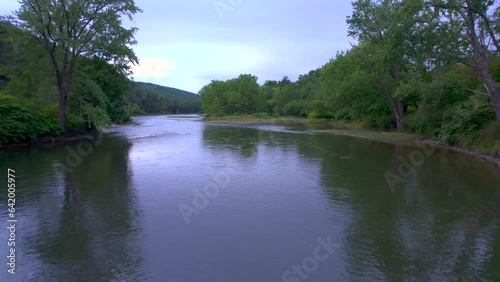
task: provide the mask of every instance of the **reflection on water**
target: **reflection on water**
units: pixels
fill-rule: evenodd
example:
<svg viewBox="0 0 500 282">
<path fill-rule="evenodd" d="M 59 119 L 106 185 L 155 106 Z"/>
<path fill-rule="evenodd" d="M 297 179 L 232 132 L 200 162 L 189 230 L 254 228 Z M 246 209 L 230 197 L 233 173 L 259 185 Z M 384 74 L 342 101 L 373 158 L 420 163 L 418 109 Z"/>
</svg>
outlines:
<svg viewBox="0 0 500 282">
<path fill-rule="evenodd" d="M 38 148 L 25 152 L 16 152 L 4 154 L 0 166 L 4 172 L 7 166 L 16 168 L 18 180 L 17 203 L 18 229 L 17 238 L 17 251 L 21 253 L 18 259 L 17 273 L 14 278 L 2 272 L 3 281 L 20 281 L 24 280 L 43 281 L 112 281 L 123 281 L 130 278 L 139 279 L 141 275 L 140 268 L 142 261 L 140 247 L 137 243 L 141 228 L 141 214 L 136 205 L 135 192 L 131 191 L 128 152 L 130 145 L 126 139 L 110 138 L 97 147 L 92 154 L 82 159 L 82 163 L 70 173 L 52 167 L 52 162 L 63 162 L 67 154 L 65 148 Z M 77 143 L 69 145 L 76 150 Z"/>
<path fill-rule="evenodd" d="M 323 129 L 304 125 L 277 126 L 247 125 L 243 126 L 206 124 L 197 119 L 157 116 L 136 118 L 138 124 L 113 128 L 100 145 L 72 172 L 53 170 L 52 163 L 63 162 L 67 153 L 64 146 L 0 153 L 0 169 L 15 168 L 18 172 L 19 247 L 19 276 L 14 280 L 2 271 L 0 281 L 281 281 L 285 271 L 295 269 L 303 273 L 289 273 L 288 281 L 498 281 L 500 273 L 500 174 L 498 169 L 481 160 L 439 149 L 426 158 L 393 192 L 383 176 L 386 171 L 397 171 L 400 156 L 407 158 L 416 147 L 389 144 L 346 137 L 316 134 L 304 134 L 304 130 Z M 243 170 L 228 178 L 218 194 L 186 224 L 179 210 L 179 204 L 192 205 L 200 188 L 211 182 L 225 166 L 236 162 Z M 328 238 L 339 247 L 310 273 L 300 264 L 314 253 L 318 238 Z M 7 235 L 0 233 L 0 241 L 4 243 Z M 6 195 L 2 192 L 0 200 L 6 203 Z M 7 220 L 2 212 L 0 222 Z"/>
</svg>

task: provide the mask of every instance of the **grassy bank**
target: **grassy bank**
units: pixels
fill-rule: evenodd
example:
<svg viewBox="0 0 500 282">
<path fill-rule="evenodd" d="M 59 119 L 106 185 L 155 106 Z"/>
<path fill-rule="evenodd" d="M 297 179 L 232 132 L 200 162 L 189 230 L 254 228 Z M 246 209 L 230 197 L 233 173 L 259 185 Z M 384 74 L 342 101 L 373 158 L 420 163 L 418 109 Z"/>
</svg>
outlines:
<svg viewBox="0 0 500 282">
<path fill-rule="evenodd" d="M 311 119 L 299 117 L 273 117 L 243 115 L 241 116 L 210 117 L 203 119 L 207 122 L 226 124 L 282 124 L 323 124 L 329 129 L 315 130 L 308 130 L 308 132 L 356 137 L 379 140 L 396 141 L 412 141 L 426 138 L 424 136 L 412 133 L 400 132 L 388 132 L 366 129 L 362 125 L 355 123 L 350 123 L 339 121 L 333 121 L 330 119 Z"/>
<path fill-rule="evenodd" d="M 471 143 L 467 144 L 449 144 L 436 140 L 432 137 L 410 132 L 382 131 L 382 130 L 368 129 L 357 123 L 351 123 L 340 121 L 335 121 L 328 119 L 312 119 L 297 117 L 275 117 L 240 115 L 242 116 L 210 117 L 204 119 L 205 122 L 225 124 L 274 124 L 278 125 L 295 124 L 324 124 L 327 129 L 315 130 L 307 130 L 307 132 L 322 134 L 329 134 L 341 136 L 348 136 L 392 143 L 423 143 L 432 144 L 433 146 L 445 148 L 484 159 L 493 163 L 500 167 L 500 157 L 496 143 L 489 140 L 491 136 L 486 136 Z"/>
<path fill-rule="evenodd" d="M 424 136 L 416 134 L 411 133 L 397 132 L 393 132 L 375 131 L 359 129 L 333 129 L 329 130 L 315 130 L 312 132 L 330 134 L 344 136 L 349 136 L 369 139 L 376 140 L 399 141 L 408 141 L 423 140 Z"/>
<path fill-rule="evenodd" d="M 290 123 L 331 123 L 331 120 L 325 119 L 311 119 L 299 117 L 286 117 L 264 116 L 242 115 L 232 115 L 234 116 L 214 117 L 205 117 L 204 121 L 216 123 L 223 123 L 246 124 L 267 124 Z"/>
</svg>

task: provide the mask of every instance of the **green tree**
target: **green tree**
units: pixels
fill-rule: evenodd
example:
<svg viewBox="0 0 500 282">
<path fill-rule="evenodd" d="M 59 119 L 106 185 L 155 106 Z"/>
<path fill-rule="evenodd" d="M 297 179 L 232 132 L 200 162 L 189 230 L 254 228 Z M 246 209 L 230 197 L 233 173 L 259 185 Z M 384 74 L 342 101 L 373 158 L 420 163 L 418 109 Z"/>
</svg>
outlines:
<svg viewBox="0 0 500 282">
<path fill-rule="evenodd" d="M 389 106 L 384 98 L 380 93 L 380 89 L 374 81 L 372 72 L 365 67 L 364 61 L 357 56 L 355 52 L 361 52 L 364 54 L 369 54 L 369 49 L 357 46 L 351 51 L 337 54 L 336 58 L 324 66 L 320 71 L 320 89 L 321 93 L 317 99 L 315 115 L 322 116 L 328 116 L 328 112 L 331 111 L 334 118 L 342 120 L 352 120 L 361 121 L 368 127 L 390 127 L 392 119 Z M 391 81 L 387 73 L 385 79 Z M 376 63 L 370 62 L 371 66 Z"/>
<path fill-rule="evenodd" d="M 448 1 L 432 0 L 427 3 L 441 12 L 441 16 L 447 20 L 441 20 L 441 24 L 447 28 L 448 32 L 458 34 L 463 42 L 467 42 L 469 47 L 466 51 L 466 57 L 472 57 L 472 64 L 465 63 L 473 68 L 483 83 L 495 111 L 497 121 L 500 122 L 500 89 L 498 85 L 499 81 L 494 78 L 492 71 L 492 61 L 498 58 L 500 35 L 500 7 L 496 1 L 490 0 L 454 0 Z M 451 21 L 455 25 L 449 25 Z"/>
<path fill-rule="evenodd" d="M 3 78 L 4 84 L 4 92 L 9 95 L 31 100 L 41 105 L 53 104 L 57 102 L 57 85 L 53 79 L 50 61 L 46 55 L 42 45 L 26 32 L 19 29 L 7 22 L 0 24 L 0 29 L 4 31 L 1 37 L 3 53 L 0 60 L 0 74 Z"/>
<path fill-rule="evenodd" d="M 259 92 L 259 86 L 257 82 L 257 77 L 249 74 L 242 74 L 237 78 L 227 81 L 228 86 L 230 90 L 226 92 L 228 101 L 228 106 L 231 108 L 230 113 L 241 113 L 245 114 L 254 113 L 256 110 L 257 99 Z"/>
<path fill-rule="evenodd" d="M 274 103 L 274 99 L 278 86 L 278 82 L 273 80 L 267 80 L 260 88 L 261 95 L 261 99 L 265 99 L 265 105 L 266 103 L 265 111 L 269 113 L 273 113 Z"/>
<path fill-rule="evenodd" d="M 199 93 L 201 97 L 203 111 L 209 115 L 244 114 L 250 114 L 265 110 L 265 99 L 259 88 L 256 77 L 249 74 L 242 74 L 237 78 L 226 81 L 213 81 L 208 85 L 202 88 Z"/>
<path fill-rule="evenodd" d="M 308 74 L 300 75 L 297 82 L 298 94 L 299 100 L 295 100 L 297 105 L 301 108 L 299 114 L 302 115 L 308 115 L 312 110 L 312 106 L 310 102 L 314 100 L 315 94 L 319 91 L 320 81 L 320 73 L 319 68 L 315 70 L 311 70 Z"/>
<path fill-rule="evenodd" d="M 93 59 L 83 58 L 79 61 L 79 69 L 86 74 L 87 78 L 95 82 L 106 96 L 109 102 L 106 105 L 105 109 L 109 115 L 112 122 L 119 123 L 128 122 L 130 119 L 129 106 L 130 108 L 130 82 L 124 74 L 120 72 L 120 68 L 96 57 L 92 58 Z"/>
<path fill-rule="evenodd" d="M 293 114 L 294 109 L 296 105 L 291 105 L 294 107 L 287 107 L 286 105 L 294 100 L 298 99 L 298 95 L 299 95 L 296 83 L 292 82 L 288 77 L 289 76 L 284 76 L 281 81 L 278 82 L 278 86 L 273 100 L 274 104 L 274 112 L 280 115 L 288 115 Z"/>
<path fill-rule="evenodd" d="M 133 15 L 141 11 L 135 4 L 133 0 L 75 0 L 71 1 L 61 0 L 20 0 L 21 8 L 12 15 L 8 19 L 22 29 L 29 32 L 42 43 L 50 58 L 53 68 L 59 94 L 59 107 L 58 120 L 61 132 L 66 133 L 66 119 L 69 97 L 78 60 L 82 56 L 91 57 L 95 56 L 126 69 L 129 62 L 137 63 L 137 58 L 129 45 L 136 43 L 134 37 L 137 28 L 126 29 L 122 25 L 122 17 L 126 16 L 131 20 Z"/>
<path fill-rule="evenodd" d="M 223 115 L 227 114 L 227 98 L 224 93 L 228 92 L 228 87 L 227 83 L 223 81 L 213 80 L 211 83 L 203 87 L 199 92 L 201 97 L 202 109 L 205 114 L 210 115 Z"/>
<path fill-rule="evenodd" d="M 396 95 L 396 90 L 404 78 L 404 74 L 422 62 L 422 51 L 433 47 L 427 42 L 425 36 L 427 30 L 433 26 L 432 18 L 427 17 L 428 13 L 424 13 L 423 0 L 358 0 L 353 3 L 354 12 L 347 20 L 349 27 L 349 35 L 361 41 L 359 45 L 368 48 L 369 54 L 360 52 L 353 47 L 353 50 L 371 72 L 375 81 L 379 86 L 385 98 L 389 103 L 394 114 L 398 130 L 403 128 L 403 120 L 405 112 L 404 97 Z"/>
</svg>

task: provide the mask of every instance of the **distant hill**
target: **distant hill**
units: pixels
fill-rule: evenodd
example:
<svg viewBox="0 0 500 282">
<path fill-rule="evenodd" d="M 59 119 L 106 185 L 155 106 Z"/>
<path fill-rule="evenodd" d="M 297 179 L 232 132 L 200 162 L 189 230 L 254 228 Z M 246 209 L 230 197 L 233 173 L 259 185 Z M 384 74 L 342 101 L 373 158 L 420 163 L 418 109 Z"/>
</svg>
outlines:
<svg viewBox="0 0 500 282">
<path fill-rule="evenodd" d="M 156 92 L 159 94 L 167 96 L 186 97 L 193 98 L 191 99 L 199 100 L 200 96 L 197 94 L 190 92 L 170 87 L 163 86 L 155 84 L 142 82 L 133 82 L 133 84 L 134 84 L 145 89 Z"/>
<path fill-rule="evenodd" d="M 179 114 L 188 113 L 199 113 L 201 110 L 201 100 L 199 95 L 194 93 L 170 87 L 162 86 L 150 83 L 140 82 L 132 82 L 132 89 L 131 94 L 132 102 L 140 106 L 141 109 L 146 113 L 175 113 Z"/>
</svg>

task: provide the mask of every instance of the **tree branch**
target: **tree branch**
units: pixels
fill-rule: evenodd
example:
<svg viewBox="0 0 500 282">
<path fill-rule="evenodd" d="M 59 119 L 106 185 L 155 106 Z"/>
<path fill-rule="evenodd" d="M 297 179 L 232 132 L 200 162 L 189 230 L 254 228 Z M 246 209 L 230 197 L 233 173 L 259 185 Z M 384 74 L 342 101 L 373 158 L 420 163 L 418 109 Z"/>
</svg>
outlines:
<svg viewBox="0 0 500 282">
<path fill-rule="evenodd" d="M 490 97 L 491 96 L 487 93 L 482 92 L 468 88 L 466 88 L 466 90 L 477 94 L 486 96 Z"/>
</svg>

